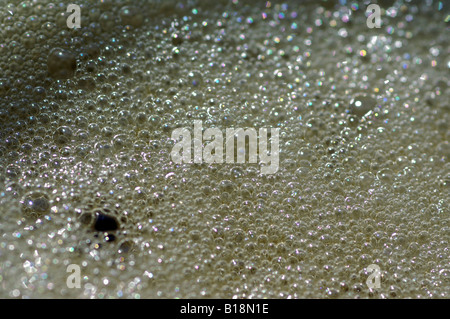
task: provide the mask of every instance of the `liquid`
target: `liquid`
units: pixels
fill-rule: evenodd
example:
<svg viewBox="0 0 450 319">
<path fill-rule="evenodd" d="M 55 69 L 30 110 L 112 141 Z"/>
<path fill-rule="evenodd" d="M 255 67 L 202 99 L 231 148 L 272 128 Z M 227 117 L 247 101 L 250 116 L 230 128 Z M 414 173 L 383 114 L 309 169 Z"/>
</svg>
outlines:
<svg viewBox="0 0 450 319">
<path fill-rule="evenodd" d="M 335 6 L 327 2 L 288 3 L 237 1 L 190 2 L 106 1 L 81 1 L 81 29 L 67 29 L 64 4 L 41 1 L 6 4 L 0 9 L 0 125 L 0 297 L 15 298 L 449 298 L 449 186 L 448 29 L 445 22 L 449 7 L 440 7 L 443 2 L 382 4 L 382 28 L 367 28 L 364 5 Z M 279 169 L 275 174 L 261 175 L 259 164 L 175 164 L 169 155 L 175 143 L 170 137 L 174 128 L 192 128 L 195 120 L 201 120 L 205 128 L 280 128 Z M 68 288 L 68 265 L 80 266 L 80 288 Z M 371 289 L 366 285 L 374 265 L 379 267 L 379 287 Z"/>
</svg>

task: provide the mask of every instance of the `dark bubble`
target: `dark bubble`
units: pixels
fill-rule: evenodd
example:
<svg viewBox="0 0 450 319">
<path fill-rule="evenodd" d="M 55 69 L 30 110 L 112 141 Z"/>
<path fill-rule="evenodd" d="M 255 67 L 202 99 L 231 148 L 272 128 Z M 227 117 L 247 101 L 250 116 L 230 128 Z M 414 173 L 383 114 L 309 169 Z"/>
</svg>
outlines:
<svg viewBox="0 0 450 319">
<path fill-rule="evenodd" d="M 120 17 L 123 25 L 130 25 L 136 28 L 140 27 L 143 24 L 144 18 L 142 14 L 139 10 L 138 8 L 131 6 L 126 6 L 120 9 Z"/>
<path fill-rule="evenodd" d="M 117 219 L 111 216 L 109 216 L 100 212 L 96 212 L 96 219 L 94 227 L 97 231 L 108 231 L 117 230 L 119 226 Z"/>
<path fill-rule="evenodd" d="M 116 240 L 116 236 L 115 235 L 110 233 L 106 233 L 104 237 L 104 240 L 107 242 L 112 242 Z"/>
<path fill-rule="evenodd" d="M 126 240 L 120 244 L 118 251 L 120 253 L 127 253 L 131 250 L 133 249 L 134 244 L 133 242 L 129 240 Z"/>
<path fill-rule="evenodd" d="M 69 78 L 73 76 L 75 72 L 77 64 L 76 61 L 76 56 L 72 52 L 58 48 L 54 48 L 50 53 L 48 57 L 47 63 L 48 71 L 50 76 L 56 79 L 65 79 Z"/>
</svg>

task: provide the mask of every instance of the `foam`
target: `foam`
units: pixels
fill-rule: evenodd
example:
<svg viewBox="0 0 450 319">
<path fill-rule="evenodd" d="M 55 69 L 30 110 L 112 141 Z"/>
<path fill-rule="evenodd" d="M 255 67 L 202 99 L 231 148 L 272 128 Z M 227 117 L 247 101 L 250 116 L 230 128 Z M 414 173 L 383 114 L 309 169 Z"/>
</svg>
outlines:
<svg viewBox="0 0 450 319">
<path fill-rule="evenodd" d="M 4 5 L 0 11 L 0 232 L 0 296 L 11 298 L 312 298 L 449 298 L 448 222 L 449 138 L 447 32 L 444 11 L 437 6 L 403 2 L 384 8 L 382 29 L 367 29 L 363 6 L 335 6 L 327 2 L 290 3 L 231 1 L 186 2 L 110 1 L 81 1 L 82 29 L 70 30 L 65 26 L 65 5 L 44 0 Z M 195 119 L 223 131 L 230 127 L 280 128 L 280 166 L 275 175 L 261 175 L 259 164 L 174 164 L 169 155 L 176 141 L 170 139 L 173 129 L 192 126 Z M 81 289 L 66 287 L 68 264 L 81 266 Z M 381 288 L 369 289 L 366 284 L 371 263 L 380 266 Z M 117 223 L 118 229 L 94 229 L 99 215 Z M 364 99 L 361 108 L 351 101 Z"/>
</svg>

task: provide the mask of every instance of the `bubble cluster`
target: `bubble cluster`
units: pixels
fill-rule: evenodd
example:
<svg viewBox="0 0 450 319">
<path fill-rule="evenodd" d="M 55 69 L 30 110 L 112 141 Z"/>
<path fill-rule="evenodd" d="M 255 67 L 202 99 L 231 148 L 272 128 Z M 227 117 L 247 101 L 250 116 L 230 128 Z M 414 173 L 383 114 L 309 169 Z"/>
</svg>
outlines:
<svg viewBox="0 0 450 319">
<path fill-rule="evenodd" d="M 67 29 L 65 5 L 46 0 L 9 3 L 0 9 L 0 255 L 0 297 L 15 298 L 449 298 L 449 133 L 447 32 L 442 2 L 383 1 L 383 26 L 379 29 L 367 28 L 364 5 L 329 1 L 201 1 L 77 1 L 82 7 L 81 29 Z M 175 127 L 193 129 L 194 120 L 201 120 L 204 128 L 280 128 L 280 165 L 275 175 L 261 175 L 259 164 L 174 164 L 170 154 L 175 142 L 170 136 Z M 71 264 L 81 266 L 81 289 L 67 288 L 67 266 Z M 369 265 L 380 267 L 380 288 L 368 288 Z"/>
</svg>

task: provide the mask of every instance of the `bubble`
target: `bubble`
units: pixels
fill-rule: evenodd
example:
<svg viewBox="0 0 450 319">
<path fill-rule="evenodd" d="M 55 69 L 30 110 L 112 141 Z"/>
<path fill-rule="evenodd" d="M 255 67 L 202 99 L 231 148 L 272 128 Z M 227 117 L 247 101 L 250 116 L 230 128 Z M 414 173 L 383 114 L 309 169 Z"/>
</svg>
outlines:
<svg viewBox="0 0 450 319">
<path fill-rule="evenodd" d="M 136 28 L 141 27 L 144 21 L 144 18 L 141 11 L 136 7 L 130 6 L 125 6 L 120 9 L 120 17 L 123 25 L 130 25 Z"/>
<path fill-rule="evenodd" d="M 394 176 L 394 175 L 391 169 L 386 168 L 386 169 L 379 170 L 376 175 L 379 180 L 386 182 L 390 182 L 393 180 Z"/>
<path fill-rule="evenodd" d="M 198 71 L 190 71 L 188 74 L 188 80 L 190 84 L 194 87 L 200 86 L 203 82 L 203 78 L 202 73 L 201 73 Z"/>
<path fill-rule="evenodd" d="M 21 169 L 18 165 L 12 164 L 11 164 L 6 167 L 6 176 L 10 178 L 15 178 L 19 177 L 21 173 Z"/>
<path fill-rule="evenodd" d="M 56 143 L 61 145 L 69 143 L 71 141 L 73 134 L 71 129 L 67 126 L 62 126 L 58 128 L 57 128 L 53 134 L 53 138 L 55 142 Z"/>
<path fill-rule="evenodd" d="M 182 44 L 183 40 L 180 34 L 178 33 L 174 33 L 171 35 L 172 43 L 173 45 L 178 46 Z"/>
<path fill-rule="evenodd" d="M 127 135 L 123 134 L 119 134 L 119 135 L 114 136 L 113 140 L 113 144 L 116 149 L 120 149 L 125 148 L 128 144 L 129 146 L 129 141 Z"/>
<path fill-rule="evenodd" d="M 119 224 L 116 218 L 112 216 L 107 215 L 100 211 L 96 211 L 95 214 L 95 218 L 94 229 L 98 231 L 111 231 L 116 230 L 119 228 Z"/>
<path fill-rule="evenodd" d="M 83 225 L 88 226 L 92 224 L 93 218 L 92 214 L 90 213 L 83 213 L 79 218 L 80 221 Z"/>
<path fill-rule="evenodd" d="M 174 58 L 178 58 L 182 52 L 182 50 L 178 47 L 176 46 L 172 48 L 172 55 Z"/>
<path fill-rule="evenodd" d="M 20 151 L 24 153 L 25 154 L 30 154 L 33 149 L 33 145 L 32 145 L 29 143 L 22 143 L 24 144 L 20 145 Z"/>
<path fill-rule="evenodd" d="M 22 207 L 22 212 L 27 216 L 41 216 L 50 212 L 50 202 L 48 196 L 44 193 L 36 191 L 35 192 L 31 192 L 27 194 L 23 197 L 21 201 Z"/>
<path fill-rule="evenodd" d="M 22 42 L 25 47 L 29 49 L 33 48 L 35 44 L 35 42 L 36 34 L 32 31 L 26 31 L 22 36 Z"/>
<path fill-rule="evenodd" d="M 368 95 L 363 95 L 359 94 L 354 97 L 350 102 L 350 113 L 351 113 L 360 117 L 365 115 L 370 111 L 374 109 L 377 105 L 377 101 L 372 97 Z"/>
<path fill-rule="evenodd" d="M 228 180 L 222 180 L 219 185 L 220 189 L 223 191 L 229 192 L 233 190 L 235 186 L 235 185 L 232 181 Z"/>
<path fill-rule="evenodd" d="M 111 12 L 104 12 L 100 15 L 99 19 L 99 23 L 101 27 L 102 31 L 107 32 L 111 30 L 115 27 L 117 21 L 117 17 Z"/>
<path fill-rule="evenodd" d="M 47 61 L 48 72 L 50 76 L 56 79 L 65 79 L 73 77 L 76 70 L 77 66 L 76 56 L 72 52 L 59 48 L 55 48 L 50 51 Z"/>
<path fill-rule="evenodd" d="M 5 146 L 6 146 L 8 150 L 12 151 L 17 150 L 19 149 L 20 145 L 19 140 L 18 142 L 17 138 L 11 136 L 5 139 Z"/>
<path fill-rule="evenodd" d="M 125 254 L 131 251 L 134 247 L 135 246 L 133 242 L 129 240 L 124 240 L 119 246 L 118 253 L 121 254 Z"/>
<path fill-rule="evenodd" d="M 116 240 L 116 236 L 114 234 L 110 233 L 106 233 L 105 232 L 104 237 L 105 242 L 112 242 Z"/>
<path fill-rule="evenodd" d="M 40 86 L 34 88 L 32 93 L 34 98 L 40 100 L 44 99 L 46 96 L 46 92 L 45 88 L 44 88 Z"/>
</svg>

